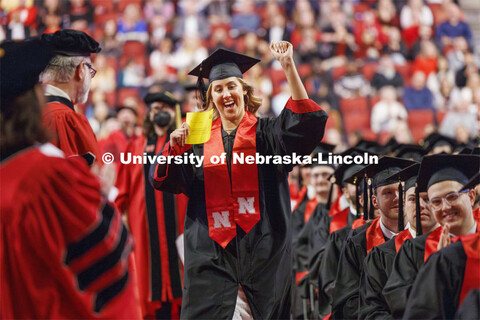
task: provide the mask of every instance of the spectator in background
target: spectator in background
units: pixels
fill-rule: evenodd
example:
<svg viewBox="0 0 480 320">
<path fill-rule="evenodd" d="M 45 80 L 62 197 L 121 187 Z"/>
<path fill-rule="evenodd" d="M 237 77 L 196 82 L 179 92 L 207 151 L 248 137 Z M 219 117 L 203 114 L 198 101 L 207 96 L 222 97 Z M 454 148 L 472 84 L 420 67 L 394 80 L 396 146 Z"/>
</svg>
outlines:
<svg viewBox="0 0 480 320">
<path fill-rule="evenodd" d="M 367 96 L 370 92 L 370 85 L 366 78 L 359 72 L 359 68 L 357 62 L 352 60 L 347 63 L 347 69 L 346 74 L 336 81 L 334 88 L 335 92 L 340 98 L 347 99 L 358 97 L 363 97 Z"/>
<path fill-rule="evenodd" d="M 303 28 L 301 33 L 302 35 L 302 42 L 298 45 L 297 50 L 297 54 L 299 58 L 301 64 L 305 64 L 309 63 L 312 58 L 312 56 L 316 55 L 319 50 L 319 44 L 316 39 L 317 31 L 313 28 Z"/>
<path fill-rule="evenodd" d="M 453 39 L 453 47 L 446 55 L 448 62 L 449 69 L 455 72 L 459 71 L 461 69 L 465 66 L 465 56 L 469 51 L 469 46 L 467 40 L 463 37 L 457 37 Z"/>
<path fill-rule="evenodd" d="M 213 27 L 212 25 L 212 30 L 211 35 L 208 40 L 208 50 L 213 52 L 214 51 L 219 48 L 221 48 L 229 50 L 233 50 L 234 46 L 234 39 L 232 39 L 229 35 L 229 27 L 227 26 L 221 26 Z"/>
<path fill-rule="evenodd" d="M 255 32 L 259 29 L 260 25 L 260 17 L 256 11 L 255 1 L 251 0 L 239 0 L 234 6 L 234 12 L 232 15 L 231 23 L 232 29 L 235 32 L 241 33 L 246 32 Z"/>
<path fill-rule="evenodd" d="M 291 32 L 291 42 L 295 48 L 299 46 L 303 40 L 302 32 L 304 29 L 313 28 L 314 30 L 318 30 L 315 26 L 315 14 L 311 6 L 310 2 L 305 0 L 295 1 L 295 6 L 292 15 L 292 19 L 294 24 L 294 28 Z M 320 32 L 316 31 L 315 39 L 318 41 L 320 38 Z"/>
<path fill-rule="evenodd" d="M 455 83 L 458 88 L 461 88 L 465 86 L 467 82 L 467 79 L 473 74 L 479 74 L 480 72 L 479 67 L 480 63 L 476 60 L 474 54 L 471 52 L 467 52 L 464 56 L 465 65 L 462 69 L 458 70 L 456 74 L 455 75 Z"/>
<path fill-rule="evenodd" d="M 135 41 L 139 41 L 143 43 L 147 43 L 148 39 L 148 30 L 147 25 L 145 21 L 141 15 L 141 10 L 139 5 L 133 3 L 126 6 L 121 19 L 119 20 L 117 34 L 117 39 L 122 43 L 130 40 Z"/>
<path fill-rule="evenodd" d="M 319 44 L 320 52 L 321 56 L 325 59 L 329 59 L 341 56 L 345 56 L 348 58 L 353 58 L 356 46 L 352 28 L 348 26 L 344 12 L 339 10 L 331 12 L 329 25 L 322 29 L 321 40 Z"/>
<path fill-rule="evenodd" d="M 57 31 L 61 30 L 62 18 L 60 15 L 54 12 L 49 12 L 44 15 L 43 20 L 44 29 L 42 33 L 47 33 L 47 34 L 51 33 L 55 33 Z"/>
<path fill-rule="evenodd" d="M 173 19 L 175 15 L 175 8 L 174 3 L 170 0 L 146 0 L 143 10 L 144 16 L 146 21 L 150 21 L 156 17 L 160 17 L 165 23 L 169 23 Z"/>
<path fill-rule="evenodd" d="M 197 4 L 196 1 L 190 0 L 181 1 L 181 7 L 182 11 L 181 15 L 176 17 L 172 35 L 175 41 L 182 39 L 185 35 L 200 37 L 201 39 L 205 39 L 209 36 L 210 32 L 210 27 L 205 15 L 201 10 L 200 4 Z"/>
<path fill-rule="evenodd" d="M 392 57 L 388 54 L 384 54 L 380 59 L 377 71 L 373 76 L 371 83 L 371 88 L 378 92 L 382 87 L 391 86 L 395 88 L 398 94 L 401 94 L 403 87 L 403 79 L 401 75 L 396 71 Z"/>
<path fill-rule="evenodd" d="M 321 101 L 326 101 L 329 105 L 329 106 L 335 110 L 339 109 L 338 101 L 338 97 L 335 95 L 333 87 L 333 79 L 330 73 L 325 71 L 327 70 L 322 66 L 323 62 L 320 55 L 315 55 L 317 56 L 313 56 L 310 64 L 312 68 L 311 74 L 307 77 L 305 81 L 305 85 L 310 96 L 312 96 L 312 99 L 318 103 Z"/>
<path fill-rule="evenodd" d="M 444 110 L 449 108 L 450 95 L 453 89 L 455 76 L 453 72 L 449 69 L 449 65 L 446 58 L 443 56 L 439 56 L 437 63 L 437 71 L 429 75 L 427 79 L 427 87 L 431 90 L 434 95 L 435 101 L 435 106 L 437 110 Z"/>
<path fill-rule="evenodd" d="M 92 92 L 97 90 L 106 93 L 110 93 L 114 92 L 117 86 L 116 79 L 116 74 L 115 69 L 108 65 L 106 57 L 104 54 L 98 53 L 95 58 L 95 65 L 97 72 L 95 78 L 92 79 L 91 88 Z"/>
<path fill-rule="evenodd" d="M 278 14 L 272 16 L 268 21 L 268 25 L 264 39 L 266 42 L 270 43 L 273 41 L 279 41 L 283 40 L 286 41 L 290 41 L 290 34 L 286 26 L 286 18 L 283 14 Z M 272 1 L 268 3 L 273 3 Z"/>
<path fill-rule="evenodd" d="M 374 60 L 378 59 L 383 48 L 388 42 L 388 35 L 384 33 L 381 26 L 376 19 L 375 12 L 372 10 L 368 10 L 363 12 L 363 17 L 359 24 L 357 24 L 355 30 L 354 30 L 356 42 L 358 46 L 356 53 L 356 58 L 365 58 Z"/>
<path fill-rule="evenodd" d="M 459 127 L 468 132 L 469 137 L 472 138 L 477 137 L 479 133 L 478 122 L 476 116 L 478 113 L 478 106 L 472 105 L 472 90 L 467 87 L 461 90 L 460 97 L 460 101 L 453 106 L 455 107 L 446 114 L 439 128 L 439 133 L 448 137 L 455 138 L 457 133 L 461 133 L 462 129 L 459 130 Z M 472 113 L 471 109 L 475 110 L 475 113 Z"/>
<path fill-rule="evenodd" d="M 371 128 L 373 132 L 378 134 L 385 133 L 392 133 L 399 123 L 397 122 L 406 121 L 408 116 L 405 107 L 397 101 L 397 94 L 395 88 L 392 86 L 384 86 L 380 91 L 380 101 L 373 106 L 371 118 Z"/>
<path fill-rule="evenodd" d="M 417 71 L 421 71 L 428 77 L 429 75 L 437 70 L 437 62 L 438 52 L 436 47 L 433 41 L 426 40 L 421 42 L 419 55 L 415 59 L 413 63 L 412 70 L 413 73 Z"/>
<path fill-rule="evenodd" d="M 125 66 L 119 74 L 118 85 L 120 88 L 127 87 L 138 87 L 142 86 L 145 75 L 145 66 L 140 63 L 136 61 L 132 58 L 129 58 Z"/>
<path fill-rule="evenodd" d="M 208 5 L 206 9 L 207 13 L 208 20 L 211 26 L 224 25 L 229 25 L 231 20 L 232 12 L 232 0 L 210 0 Z"/>
<path fill-rule="evenodd" d="M 103 34 L 101 39 L 99 39 L 100 45 L 102 49 L 102 53 L 110 57 L 120 57 L 121 53 L 121 48 L 120 43 L 117 37 L 117 22 L 113 19 L 108 19 L 105 23 L 103 30 Z"/>
<path fill-rule="evenodd" d="M 377 4 L 376 12 L 377 16 L 379 22 L 382 27 L 383 32 L 390 35 L 390 29 L 398 29 L 400 26 L 399 16 L 398 15 L 394 4 L 392 0 L 379 0 Z"/>
<path fill-rule="evenodd" d="M 400 29 L 391 27 L 389 31 L 389 39 L 387 44 L 383 48 L 383 53 L 389 53 L 395 65 L 405 65 L 408 54 L 408 50 L 405 44 L 402 39 Z"/>
<path fill-rule="evenodd" d="M 426 87 L 426 76 L 422 71 L 418 71 L 413 74 L 410 87 L 405 88 L 404 95 L 404 103 L 407 110 L 428 109 L 434 110 L 434 104 L 433 95 L 431 91 Z"/>
<path fill-rule="evenodd" d="M 453 44 L 453 40 L 457 37 L 464 37 L 469 44 L 472 39 L 472 35 L 471 30 L 469 26 L 466 22 L 460 20 L 461 11 L 459 7 L 453 3 L 448 4 L 448 21 L 443 22 L 437 27 L 436 32 L 436 36 L 437 40 L 443 49 Z"/>
<path fill-rule="evenodd" d="M 173 42 L 171 38 L 165 37 L 160 42 L 150 55 L 149 58 L 150 68 L 154 69 L 162 67 L 166 64 L 170 64 L 172 59 L 173 51 Z"/>
<path fill-rule="evenodd" d="M 421 46 L 423 42 L 428 41 L 432 41 L 433 31 L 433 29 L 429 26 L 424 25 L 420 25 L 418 29 L 418 33 L 419 35 L 418 39 L 414 42 L 410 49 L 408 57 L 408 60 L 412 60 L 413 61 L 419 54 L 421 50 Z"/>
<path fill-rule="evenodd" d="M 67 12 L 70 23 L 70 27 L 75 30 L 88 31 L 89 26 L 93 24 L 93 19 L 94 9 L 89 0 L 70 0 L 67 6 Z"/>
<path fill-rule="evenodd" d="M 400 25 L 403 30 L 402 37 L 407 45 L 410 46 L 415 43 L 419 36 L 418 30 L 419 26 L 424 25 L 429 27 L 433 27 L 433 15 L 429 7 L 424 4 L 423 0 L 409 0 L 407 4 L 403 7 L 400 13 Z"/>
<path fill-rule="evenodd" d="M 201 40 L 197 35 L 185 34 L 180 42 L 177 50 L 173 52 L 172 57 L 169 64 L 173 67 L 180 71 L 184 72 L 194 66 L 200 63 L 204 59 L 208 56 L 208 52 L 206 48 L 202 45 Z"/>
</svg>

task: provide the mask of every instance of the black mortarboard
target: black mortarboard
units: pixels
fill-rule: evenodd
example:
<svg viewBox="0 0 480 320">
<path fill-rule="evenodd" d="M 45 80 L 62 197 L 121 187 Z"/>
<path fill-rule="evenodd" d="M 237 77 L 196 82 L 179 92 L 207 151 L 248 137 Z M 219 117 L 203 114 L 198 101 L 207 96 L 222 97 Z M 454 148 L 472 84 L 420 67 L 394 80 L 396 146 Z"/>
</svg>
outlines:
<svg viewBox="0 0 480 320">
<path fill-rule="evenodd" d="M 473 189 L 479 184 L 480 184 L 480 173 L 477 173 L 464 185 L 460 191 L 468 190 Z"/>
<path fill-rule="evenodd" d="M 469 179 L 479 172 L 480 168 L 480 156 L 472 155 L 462 155 L 436 154 L 438 155 L 425 156 L 422 161 L 417 180 L 418 188 L 420 192 L 429 190 L 427 189 L 434 184 L 444 181 L 456 181 L 464 185 L 468 183 Z"/>
<path fill-rule="evenodd" d="M 98 42 L 84 32 L 70 29 L 66 29 L 64 30 L 60 30 L 52 34 L 42 34 L 41 40 L 49 43 L 54 46 L 56 55 L 75 56 L 84 56 L 88 57 L 91 54 L 100 52 L 101 50 Z"/>
<path fill-rule="evenodd" d="M 197 90 L 197 88 L 196 84 L 188 83 L 183 85 L 185 91 L 188 91 L 186 92 Z"/>
<path fill-rule="evenodd" d="M 362 139 L 353 147 L 364 150 L 378 154 L 381 154 L 385 152 L 384 148 L 378 143 L 379 142 Z"/>
<path fill-rule="evenodd" d="M 392 137 L 387 143 L 383 145 L 384 152 L 388 154 L 394 152 L 400 145 L 395 138 L 396 137 Z"/>
<path fill-rule="evenodd" d="M 394 156 L 399 158 L 408 159 L 416 161 L 421 161 L 421 159 L 425 153 L 425 151 L 421 146 L 412 144 L 401 144 L 401 146 L 400 144 L 395 152 L 394 150 Z"/>
<path fill-rule="evenodd" d="M 446 146 L 450 146 L 452 150 L 453 151 L 457 143 L 457 141 L 456 140 L 440 134 L 438 133 L 434 133 L 425 138 L 423 146 L 425 150 L 425 154 L 426 153 L 432 152 L 435 147 Z"/>
<path fill-rule="evenodd" d="M 383 156 L 385 157 L 380 158 L 377 164 L 371 164 L 365 167 L 362 171 L 356 174 L 366 174 L 368 178 L 373 178 L 372 183 L 374 189 L 378 187 L 398 182 L 398 179 L 390 179 L 390 175 L 391 176 L 405 168 L 416 163 L 414 161 L 393 157 Z"/>
<path fill-rule="evenodd" d="M 164 92 L 157 92 L 153 93 L 148 93 L 144 98 L 144 102 L 148 105 L 149 105 L 154 102 L 163 102 L 174 107 L 178 102 L 179 101 L 175 100 L 173 96 Z"/>
<path fill-rule="evenodd" d="M 243 74 L 261 60 L 254 58 L 248 56 L 224 49 L 218 49 L 204 60 L 196 67 L 187 74 L 208 79 L 210 83 L 215 80 L 219 80 L 235 76 L 236 77 L 243 78 Z"/>
<path fill-rule="evenodd" d="M 368 203 L 368 197 L 365 196 L 367 190 L 364 185 L 364 176 L 359 174 L 365 166 L 364 165 L 360 165 L 350 172 L 345 172 L 343 176 L 343 183 L 350 183 L 356 186 L 356 197 L 355 202 L 357 213 L 358 214 L 360 208 L 359 199 L 360 194 L 363 194 L 364 198 L 364 207 L 366 208 Z M 368 217 L 366 213 L 366 209 L 364 211 L 364 218 L 366 221 Z"/>
<path fill-rule="evenodd" d="M 399 181 L 404 181 L 405 183 L 405 191 L 415 186 L 416 180 L 420 166 L 420 163 L 413 163 L 415 164 L 409 166 L 387 178 L 389 179 Z"/>
<path fill-rule="evenodd" d="M 398 187 L 399 197 L 398 204 L 399 202 L 398 227 L 399 231 L 402 231 L 404 228 L 404 200 L 405 192 L 412 187 L 415 187 L 416 183 L 416 179 L 420 166 L 419 162 L 412 165 L 389 177 L 389 179 L 395 180 L 395 179 L 399 181 Z M 417 207 L 417 220 L 416 225 L 421 224 L 421 216 L 419 210 L 419 202 L 416 202 Z M 403 187 L 401 181 L 405 181 L 405 185 Z M 416 193 L 417 198 L 419 193 Z"/>
<path fill-rule="evenodd" d="M 312 157 L 317 161 L 313 161 L 311 166 L 314 167 L 321 165 L 328 166 L 332 167 L 332 168 L 336 169 L 337 166 L 333 163 L 328 162 L 328 157 L 329 153 L 332 153 L 336 146 L 331 144 L 325 143 L 320 143 L 312 152 Z M 320 155 L 318 154 L 322 154 L 322 158 L 320 159 Z M 319 162 L 319 160 L 322 160 L 322 162 Z"/>
<path fill-rule="evenodd" d="M 8 102 L 21 94 L 34 87 L 35 84 L 39 82 L 39 74 L 43 71 L 54 54 L 50 45 L 37 39 L 18 42 L 8 41 L 3 42 L 0 46 L 0 76 L 1 74 L 0 82 L 1 92 L 0 90 L 1 109 L 4 110 Z"/>
</svg>

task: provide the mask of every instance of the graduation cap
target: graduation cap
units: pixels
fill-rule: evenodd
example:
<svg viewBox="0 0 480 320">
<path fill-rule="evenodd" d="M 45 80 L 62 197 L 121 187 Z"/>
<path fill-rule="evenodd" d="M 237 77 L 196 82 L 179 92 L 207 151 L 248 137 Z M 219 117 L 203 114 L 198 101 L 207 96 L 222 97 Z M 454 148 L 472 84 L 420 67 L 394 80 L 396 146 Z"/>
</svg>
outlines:
<svg viewBox="0 0 480 320">
<path fill-rule="evenodd" d="M 383 150 L 384 148 L 385 153 L 389 154 L 394 152 L 394 150 L 398 148 L 401 144 L 399 144 L 395 138 L 396 137 L 392 137 L 387 143 L 383 145 Z"/>
<path fill-rule="evenodd" d="M 365 166 L 364 165 L 360 165 L 350 172 L 344 172 L 343 183 L 350 183 L 355 185 L 356 191 L 356 199 L 355 203 L 356 209 L 358 214 L 360 208 L 359 197 L 363 192 L 364 202 L 364 207 L 366 208 L 368 203 L 368 199 L 367 190 L 364 185 L 364 179 L 363 174 L 359 174 Z M 364 210 L 364 220 L 368 220 L 368 215 L 366 214 L 366 210 Z"/>
<path fill-rule="evenodd" d="M 40 73 L 44 70 L 48 63 L 54 55 L 53 48 L 48 44 L 37 39 L 18 42 L 8 41 L 1 43 L 0 48 L 0 88 L 1 111 L 6 110 L 8 102 L 32 88 L 39 80 Z"/>
<path fill-rule="evenodd" d="M 473 189 L 479 184 L 480 184 L 480 173 L 477 173 L 464 185 L 460 191 L 463 191 Z"/>
<path fill-rule="evenodd" d="M 427 191 L 431 185 L 444 181 L 456 181 L 464 185 L 468 183 L 470 178 L 479 172 L 480 164 L 480 156 L 474 155 L 461 155 L 439 154 L 437 155 L 425 156 L 422 161 L 417 180 L 419 192 Z"/>
<path fill-rule="evenodd" d="M 331 153 L 332 153 L 336 146 L 331 144 L 325 143 L 320 143 L 312 152 L 311 157 L 317 159 L 317 161 L 313 161 L 312 165 L 312 168 L 318 166 L 322 165 L 325 166 L 329 166 L 335 169 L 336 169 L 336 165 L 333 163 L 320 163 L 318 158 L 317 158 L 319 153 L 323 155 L 323 160 L 324 162 L 330 152 Z"/>
<path fill-rule="evenodd" d="M 421 159 L 424 155 L 425 154 L 425 150 L 419 145 L 409 144 L 403 144 L 396 146 L 398 147 L 398 151 L 394 152 L 394 156 L 397 157 L 405 159 L 410 159 L 416 161 L 421 161 Z"/>
<path fill-rule="evenodd" d="M 415 163 L 414 161 L 393 157 L 385 156 L 380 158 L 377 164 L 371 164 L 367 166 L 360 171 L 355 174 L 360 175 L 364 175 L 365 180 L 364 183 L 364 188 L 368 187 L 370 191 L 370 196 L 372 195 L 374 190 L 379 187 L 396 183 L 399 180 L 390 178 L 393 174 L 397 173 L 403 169 Z M 374 212 L 373 204 L 370 199 L 369 213 L 369 217 L 373 219 Z M 367 193 L 364 189 L 364 195 Z"/>
<path fill-rule="evenodd" d="M 417 175 L 420 167 L 420 163 L 416 163 L 408 167 L 389 177 L 389 179 L 398 180 L 399 204 L 398 227 L 399 231 L 403 231 L 404 227 L 404 206 L 403 202 L 405 197 L 405 192 L 412 187 L 415 187 Z M 421 222 L 421 218 L 419 201 L 417 202 L 418 195 L 416 193 L 416 221 L 417 227 Z M 405 184 L 403 187 L 401 181 L 403 181 Z"/>
<path fill-rule="evenodd" d="M 364 150 L 378 154 L 381 154 L 384 150 L 383 148 L 378 142 L 369 140 L 361 139 L 354 147 L 358 149 Z"/>
<path fill-rule="evenodd" d="M 93 53 L 97 53 L 101 51 L 101 49 L 98 42 L 84 32 L 76 30 L 68 29 L 60 30 L 52 34 L 43 34 L 40 40 L 50 43 L 55 49 L 55 53 L 59 55 L 70 56 L 84 56 L 89 57 Z"/>
<path fill-rule="evenodd" d="M 426 138 L 424 139 L 424 143 L 425 153 L 429 153 L 433 151 L 435 147 L 448 146 L 452 149 L 452 152 L 457 144 L 456 140 L 438 133 L 433 133 Z"/>
<path fill-rule="evenodd" d="M 188 92 L 192 91 L 197 90 L 197 88 L 196 84 L 192 83 L 187 83 L 183 85 L 184 90 Z"/>
<path fill-rule="evenodd" d="M 228 50 L 220 48 L 216 50 L 208 57 L 187 74 L 199 77 L 198 78 L 197 83 L 197 88 L 200 92 L 201 99 L 206 103 L 206 92 L 205 83 L 203 82 L 203 78 L 208 79 L 210 84 L 214 81 L 234 77 L 243 78 L 243 73 L 244 73 L 261 60 L 254 58 Z"/>
</svg>

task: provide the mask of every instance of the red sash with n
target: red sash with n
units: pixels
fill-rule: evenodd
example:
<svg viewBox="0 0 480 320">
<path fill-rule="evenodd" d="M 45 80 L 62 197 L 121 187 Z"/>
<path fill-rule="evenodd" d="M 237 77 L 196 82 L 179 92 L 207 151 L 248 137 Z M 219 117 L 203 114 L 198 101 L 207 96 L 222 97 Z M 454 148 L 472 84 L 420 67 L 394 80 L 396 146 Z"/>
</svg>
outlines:
<svg viewBox="0 0 480 320">
<path fill-rule="evenodd" d="M 372 248 L 377 246 L 385 242 L 385 238 L 381 229 L 380 224 L 380 218 L 376 218 L 372 223 L 367 229 L 366 233 L 367 247 L 367 255 L 371 250 Z"/>
<path fill-rule="evenodd" d="M 478 231 L 477 233 L 465 236 L 459 237 L 461 241 L 467 257 L 465 268 L 464 278 L 463 282 L 458 306 L 461 306 L 465 297 L 471 290 L 480 288 L 480 234 Z"/>
<path fill-rule="evenodd" d="M 209 231 L 209 236 L 224 248 L 236 235 L 236 224 L 238 224 L 247 234 L 260 219 L 258 173 L 256 164 L 237 163 L 232 159 L 231 167 L 231 180 L 225 158 L 220 155 L 225 152 L 221 131 L 221 117 L 212 122 L 211 139 L 204 144 L 204 175 L 205 197 Z M 247 111 L 244 116 L 236 132 L 232 154 L 233 159 L 234 154 L 243 154 L 245 160 L 249 155 L 255 158 L 256 148 L 256 128 L 258 119 L 251 113 Z"/>
</svg>

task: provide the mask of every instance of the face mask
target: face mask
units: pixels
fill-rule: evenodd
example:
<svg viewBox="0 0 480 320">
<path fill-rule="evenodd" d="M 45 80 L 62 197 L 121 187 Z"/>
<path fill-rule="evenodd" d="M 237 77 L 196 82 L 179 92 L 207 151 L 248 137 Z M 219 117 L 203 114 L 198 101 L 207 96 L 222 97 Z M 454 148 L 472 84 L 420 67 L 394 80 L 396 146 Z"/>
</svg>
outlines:
<svg viewBox="0 0 480 320">
<path fill-rule="evenodd" d="M 153 122 L 160 127 L 165 127 L 169 125 L 171 118 L 170 114 L 166 112 L 162 111 L 161 111 L 154 115 L 154 117 Z"/>
</svg>

